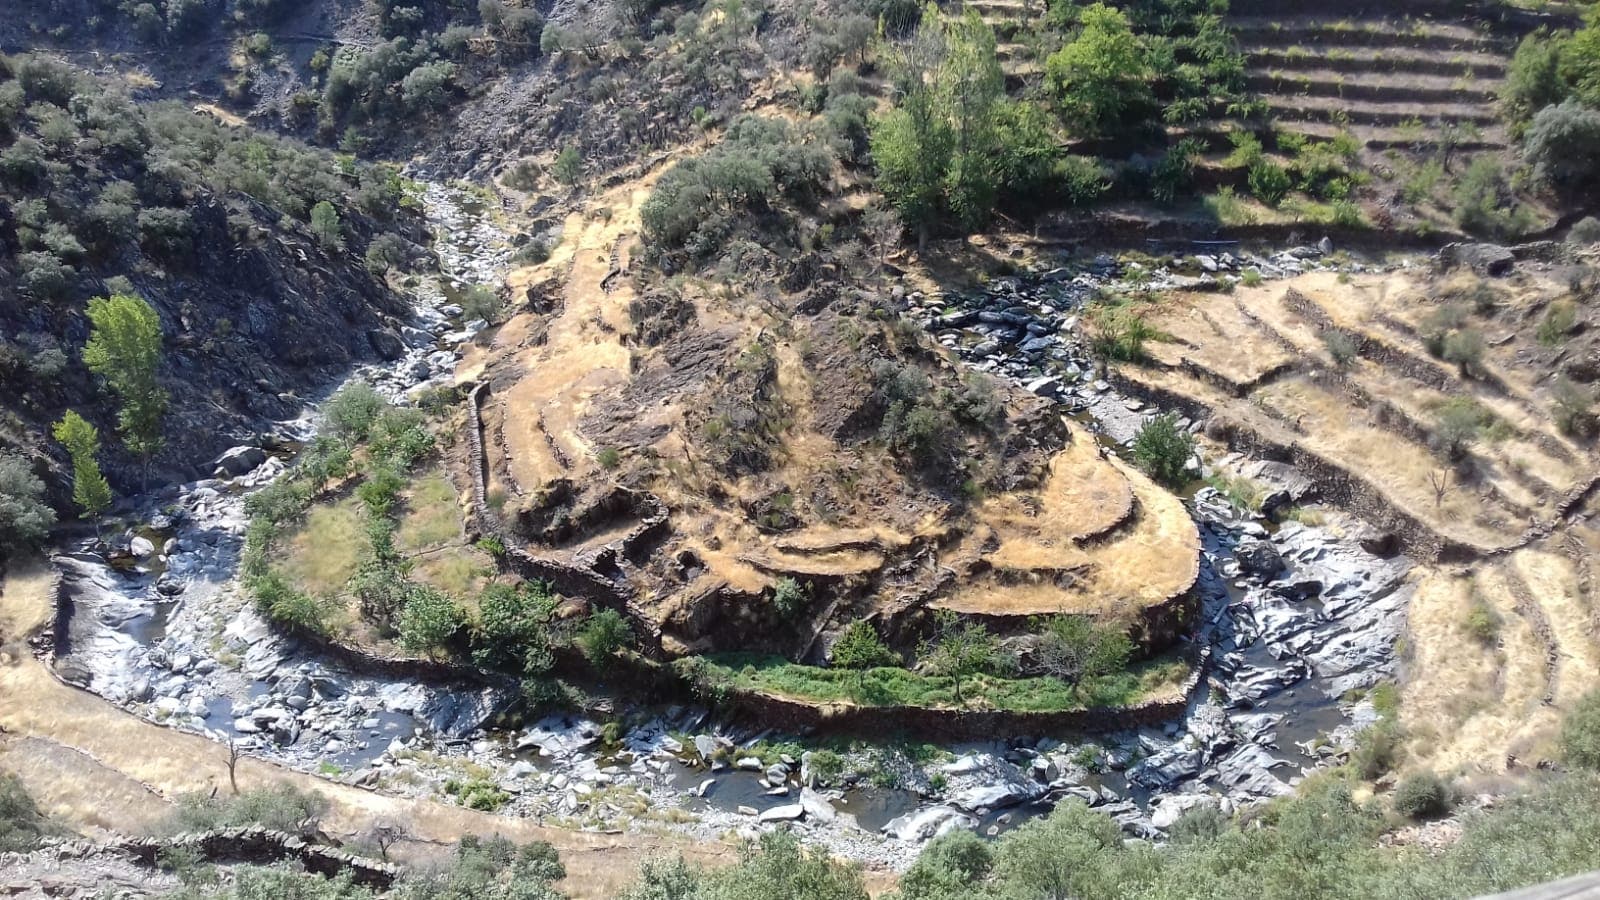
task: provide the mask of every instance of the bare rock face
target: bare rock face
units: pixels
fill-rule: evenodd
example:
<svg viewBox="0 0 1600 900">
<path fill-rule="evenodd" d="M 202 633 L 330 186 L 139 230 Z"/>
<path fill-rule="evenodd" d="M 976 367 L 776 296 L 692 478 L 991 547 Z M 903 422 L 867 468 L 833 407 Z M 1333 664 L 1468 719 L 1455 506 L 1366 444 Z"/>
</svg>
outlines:
<svg viewBox="0 0 1600 900">
<path fill-rule="evenodd" d="M 1441 269 L 1448 271 L 1457 268 L 1468 268 L 1481 274 L 1497 277 L 1509 275 L 1515 265 L 1516 257 L 1509 248 L 1493 244 L 1456 242 L 1441 248 L 1438 258 Z"/>
</svg>

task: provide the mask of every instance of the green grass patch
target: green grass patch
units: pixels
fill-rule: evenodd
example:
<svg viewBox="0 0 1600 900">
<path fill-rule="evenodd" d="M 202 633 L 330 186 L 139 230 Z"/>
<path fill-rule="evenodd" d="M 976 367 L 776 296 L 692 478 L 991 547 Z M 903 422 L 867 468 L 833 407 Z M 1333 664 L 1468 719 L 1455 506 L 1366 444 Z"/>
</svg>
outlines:
<svg viewBox="0 0 1600 900">
<path fill-rule="evenodd" d="M 738 691 L 767 693 L 814 702 L 848 702 L 869 706 L 910 706 L 960 709 L 951 677 L 923 675 L 905 668 L 887 667 L 856 671 L 800 665 L 777 656 L 749 653 L 729 653 L 704 657 L 707 673 Z M 1049 677 L 1013 678 L 983 674 L 964 679 L 963 690 L 969 708 L 991 708 L 1030 712 L 1047 712 L 1130 704 L 1177 685 L 1188 675 L 1189 667 L 1180 660 L 1168 657 L 1141 663 L 1125 671 L 1087 681 L 1077 686 Z"/>
<path fill-rule="evenodd" d="M 302 524 L 292 533 L 284 544 L 283 573 L 298 588 L 320 596 L 340 593 L 355 571 L 367 546 L 367 538 L 359 500 L 353 497 L 347 497 L 335 503 L 314 506 L 308 511 Z"/>
<path fill-rule="evenodd" d="M 404 514 L 400 517 L 396 537 L 397 548 L 402 552 L 409 553 L 437 546 L 458 539 L 461 533 L 460 517 L 457 492 L 443 472 L 436 469 L 413 480 L 406 494 Z"/>
</svg>

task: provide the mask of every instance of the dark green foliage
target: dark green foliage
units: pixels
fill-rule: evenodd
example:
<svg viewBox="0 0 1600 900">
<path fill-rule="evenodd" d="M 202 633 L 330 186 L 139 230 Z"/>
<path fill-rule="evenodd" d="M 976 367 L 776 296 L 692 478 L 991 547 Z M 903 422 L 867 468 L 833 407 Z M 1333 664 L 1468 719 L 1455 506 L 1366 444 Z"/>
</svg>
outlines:
<svg viewBox="0 0 1600 900">
<path fill-rule="evenodd" d="M 1564 43 L 1542 30 L 1525 36 L 1521 41 L 1507 70 L 1506 81 L 1500 92 L 1500 101 L 1513 127 L 1520 129 L 1541 109 L 1564 101 L 1571 89 L 1559 70 Z"/>
<path fill-rule="evenodd" d="M 830 649 L 830 662 L 835 667 L 854 670 L 864 675 L 866 670 L 879 667 L 899 665 L 900 659 L 883 642 L 872 623 L 866 620 L 856 620 L 846 627 Z"/>
<path fill-rule="evenodd" d="M 1004 78 L 995 55 L 996 36 L 974 11 L 948 22 L 930 5 L 914 37 L 905 45 L 891 45 L 890 69 L 900 96 L 894 109 L 872 121 L 870 140 L 878 187 L 923 241 L 937 224 L 953 223 L 965 234 L 984 226 L 997 206 L 1038 201 L 1038 193 L 1050 187 L 1058 152 L 1056 140 L 1037 108 L 1005 97 Z"/>
<path fill-rule="evenodd" d="M 463 293 L 460 300 L 463 320 L 468 321 L 480 319 L 492 324 L 500 319 L 503 307 L 501 300 L 493 288 L 483 285 L 471 285 Z"/>
<path fill-rule="evenodd" d="M 948 610 L 939 610 L 935 616 L 934 635 L 923 645 L 921 665 L 931 674 L 952 678 L 956 702 L 963 703 L 962 688 L 963 680 L 977 674 L 1005 668 L 1008 661 L 1003 656 L 997 639 L 980 623 L 962 621 L 958 615 Z"/>
<path fill-rule="evenodd" d="M 1194 171 L 1197 162 L 1204 150 L 1204 145 L 1197 138 L 1185 137 L 1166 152 L 1150 172 L 1150 186 L 1152 198 L 1164 203 L 1170 203 L 1191 191 Z"/>
<path fill-rule="evenodd" d="M 1526 208 L 1515 202 L 1500 166 L 1492 157 L 1485 155 L 1474 159 L 1460 179 L 1453 193 L 1455 223 L 1465 231 L 1501 239 L 1517 236 L 1531 228 L 1531 215 Z M 1576 134 L 1568 134 L 1562 127 L 1572 121 L 1559 114 L 1552 117 L 1541 113 L 1527 137 L 1528 157 L 1542 177 L 1555 177 L 1547 173 L 1558 171 L 1572 176 L 1586 160 L 1600 160 L 1600 152 L 1591 147 L 1568 144 L 1565 139 L 1591 133 L 1600 139 L 1600 116 L 1583 111 L 1579 117 L 1588 123 L 1579 125 Z M 1574 154 L 1569 159 L 1546 158 L 1545 152 Z M 1553 168 L 1542 170 L 1538 167 L 1543 159 Z M 1539 130 L 1540 120 L 1549 127 Z M 1546 137 L 1552 138 L 1550 144 L 1543 143 Z M 1553 110 L 1566 110 L 1564 105 Z"/>
<path fill-rule="evenodd" d="M 1250 166 L 1247 176 L 1250 192 L 1258 199 L 1269 206 L 1277 207 L 1287 195 L 1292 186 L 1291 175 L 1281 166 L 1263 158 Z"/>
<path fill-rule="evenodd" d="M 170 834 L 194 833 L 231 828 L 255 826 L 307 837 L 315 836 L 322 816 L 328 811 L 328 801 L 323 795 L 303 791 L 286 784 L 277 784 L 270 787 L 244 792 L 235 796 L 208 796 L 201 794 L 187 794 L 181 796 L 162 830 Z"/>
<path fill-rule="evenodd" d="M 554 848 L 546 842 L 536 841 L 519 846 L 500 836 L 485 838 L 468 836 L 461 839 L 452 865 L 439 873 L 408 877 L 395 892 L 396 900 L 557 900 L 562 896 L 550 886 L 565 877 L 566 872 Z M 487 785 L 469 792 L 463 785 L 463 803 L 474 808 L 494 808 L 510 798 Z M 494 798 L 490 792 L 499 793 L 499 803 L 486 803 Z M 473 796 L 484 798 L 474 804 Z"/>
<path fill-rule="evenodd" d="M 614 609 L 602 609 L 589 616 L 574 638 L 575 643 L 590 662 L 598 665 L 629 646 L 633 638 L 632 631 L 626 619 Z"/>
<path fill-rule="evenodd" d="M 397 624 L 401 646 L 412 652 L 437 653 L 448 649 L 467 625 L 466 612 L 457 601 L 442 592 L 425 585 L 409 584 Z"/>
<path fill-rule="evenodd" d="M 984 880 L 994 865 L 994 847 L 970 831 L 957 829 L 934 840 L 926 846 L 900 880 L 900 895 L 907 900 L 954 900 L 967 896 L 969 887 Z"/>
<path fill-rule="evenodd" d="M 706 153 L 677 163 L 659 179 L 640 212 L 646 239 L 662 249 L 684 249 L 691 258 L 705 257 L 721 249 L 739 217 L 764 211 L 780 199 L 807 205 L 829 176 L 834 157 L 829 147 L 809 134 L 799 134 L 783 120 L 746 115 L 731 122 L 722 142 Z"/>
<path fill-rule="evenodd" d="M 680 896 L 696 900 L 861 900 L 869 900 L 859 868 L 835 861 L 825 850 L 805 848 L 796 836 L 784 831 L 764 833 L 757 842 L 744 846 L 738 864 L 720 870 L 702 874 L 696 889 Z"/>
<path fill-rule="evenodd" d="M 554 630 L 555 611 L 559 600 L 541 583 L 525 583 L 515 586 L 497 584 L 487 587 L 479 599 L 479 615 L 472 641 L 474 661 L 479 665 L 522 674 L 537 675 L 548 671 L 553 661 L 553 650 L 561 642 Z"/>
<path fill-rule="evenodd" d="M 1420 819 L 1437 817 L 1448 813 L 1454 804 L 1454 791 L 1450 784 L 1431 771 L 1423 771 L 1408 775 L 1402 779 L 1396 787 L 1392 801 L 1396 811 L 1407 816 Z"/>
<path fill-rule="evenodd" d="M 1136 435 L 1132 449 L 1133 458 L 1140 468 L 1157 481 L 1172 488 L 1180 487 L 1188 480 L 1187 466 L 1194 453 L 1195 445 L 1193 436 L 1178 426 L 1176 415 L 1163 413 L 1146 423 Z"/>
<path fill-rule="evenodd" d="M 793 621 L 801 616 L 811 604 L 811 595 L 809 585 L 803 585 L 792 577 L 786 576 L 778 579 L 772 592 L 772 604 L 779 618 L 786 622 Z"/>
<path fill-rule="evenodd" d="M 312 207 L 310 214 L 310 229 L 324 249 L 331 252 L 342 250 L 344 246 L 343 230 L 337 210 L 332 203 L 322 200 Z"/>
<path fill-rule="evenodd" d="M 19 778 L 11 773 L 0 773 L 0 852 L 25 852 L 35 847 L 48 830 L 45 819 Z"/>
<path fill-rule="evenodd" d="M 1088 135 L 1113 134 L 1138 125 L 1149 116 L 1155 104 L 1150 82 L 1155 74 L 1146 49 L 1133 31 L 1127 15 L 1118 9 L 1097 3 L 1079 10 L 1076 17 L 1079 31 L 1073 40 L 1046 60 L 1046 83 L 1069 127 Z"/>
<path fill-rule="evenodd" d="M 389 405 L 367 382 L 355 381 L 338 390 L 322 408 L 330 432 L 348 443 L 364 440 L 381 412 Z"/>
</svg>

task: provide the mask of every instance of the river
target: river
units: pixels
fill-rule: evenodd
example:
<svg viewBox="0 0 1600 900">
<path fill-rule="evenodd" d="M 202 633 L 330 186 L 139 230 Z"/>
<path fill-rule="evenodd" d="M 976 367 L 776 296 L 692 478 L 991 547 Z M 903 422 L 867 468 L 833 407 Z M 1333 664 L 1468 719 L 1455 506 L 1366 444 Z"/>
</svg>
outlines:
<svg viewBox="0 0 1600 900">
<path fill-rule="evenodd" d="M 672 828 L 708 841 L 786 823 L 845 857 L 893 867 L 908 865 L 924 841 L 953 827 L 995 834 L 1043 813 L 1064 798 L 1079 798 L 1114 817 L 1131 834 L 1157 838 L 1182 810 L 1201 803 L 1231 808 L 1288 792 L 1304 773 L 1336 756 L 1375 715 L 1360 691 L 1394 674 L 1393 645 L 1405 622 L 1407 562 L 1371 557 L 1350 537 L 1357 523 L 1329 510 L 1322 525 L 1272 524 L 1232 509 L 1214 489 L 1198 489 L 1186 501 L 1203 537 L 1200 628 L 1209 670 L 1182 717 L 1164 726 L 1091 737 L 1060 735 L 939 747 L 848 747 L 847 760 L 875 777 L 812 789 L 804 753 L 774 759 L 773 745 L 795 739 L 684 707 L 627 710 L 625 730 L 609 737 L 599 722 L 559 715 L 511 732 L 484 726 L 514 699 L 501 688 L 462 689 L 389 680 L 349 671 L 276 634 L 256 613 L 235 580 L 245 525 L 244 496 L 284 471 L 286 460 L 275 456 L 241 477 L 171 486 L 144 499 L 128 535 L 148 540 L 148 553 L 111 563 L 95 540 L 58 548 L 69 625 L 56 649 L 58 674 L 153 721 L 235 743 L 245 751 L 333 778 L 409 795 L 463 793 L 462 783 L 491 785 L 505 796 L 504 812 L 589 828 Z M 473 335 L 449 301 L 463 283 L 498 284 L 509 264 L 513 242 L 478 197 L 434 184 L 423 191 L 444 275 L 418 279 L 405 359 L 353 373 L 391 396 L 450 379 L 461 344 Z M 1023 304 L 1052 321 L 1074 316 L 1095 282 L 1049 275 L 966 301 Z M 1062 402 L 1117 449 L 1147 412 L 1099 388 L 1062 392 Z M 1240 546 L 1274 547 L 1285 569 L 1269 578 L 1240 570 Z M 1065 384 L 1092 384 L 1079 350 L 1067 344 L 1052 362 Z M 290 448 L 316 433 L 316 406 L 279 428 L 279 443 Z M 1003 377 L 1025 378 L 985 353 L 967 361 Z M 942 331 L 945 346 L 967 349 L 989 336 Z M 1252 471 L 1250 460 L 1211 461 L 1221 471 Z"/>
</svg>

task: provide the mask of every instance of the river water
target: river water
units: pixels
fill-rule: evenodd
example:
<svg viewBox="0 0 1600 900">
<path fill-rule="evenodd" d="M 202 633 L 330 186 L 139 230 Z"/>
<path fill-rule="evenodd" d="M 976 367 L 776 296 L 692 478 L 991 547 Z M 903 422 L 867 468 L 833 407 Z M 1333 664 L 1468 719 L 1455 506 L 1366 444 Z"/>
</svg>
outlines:
<svg viewBox="0 0 1600 900">
<path fill-rule="evenodd" d="M 627 727 L 609 742 L 599 722 L 559 715 L 513 732 L 485 727 L 515 699 L 503 689 L 450 687 L 394 681 L 348 671 L 277 634 L 257 615 L 235 580 L 245 523 L 243 497 L 284 471 L 285 460 L 275 457 L 243 477 L 173 486 L 148 498 L 134 528 L 156 551 L 111 562 L 94 541 L 61 548 L 56 556 L 71 617 L 55 663 L 61 676 L 155 722 L 201 733 L 297 768 L 412 796 L 440 796 L 465 779 L 491 783 L 506 793 L 504 812 L 590 828 L 669 827 L 708 841 L 786 823 L 843 856 L 899 868 L 932 836 L 958 826 L 995 834 L 1046 812 L 1063 798 L 1079 798 L 1112 816 L 1131 834 L 1156 838 L 1181 810 L 1204 803 L 1229 809 L 1287 792 L 1307 772 L 1344 748 L 1373 714 L 1358 692 L 1393 674 L 1392 643 L 1404 625 L 1407 562 L 1373 558 L 1346 534 L 1357 524 L 1328 512 L 1326 526 L 1273 526 L 1233 510 L 1214 490 L 1199 489 L 1187 502 L 1202 532 L 1200 641 L 1211 668 L 1184 716 L 1164 726 L 1096 736 L 1053 735 L 933 748 L 845 747 L 846 760 L 872 777 L 812 790 L 804 758 L 757 760 L 752 752 L 792 738 L 688 708 L 627 710 Z M 449 301 L 464 283 L 498 284 L 509 263 L 512 242 L 477 196 L 431 185 L 424 194 L 445 276 L 419 279 L 405 359 L 354 373 L 392 396 L 450 378 L 460 345 L 472 336 Z M 1099 403 L 1072 406 L 1102 428 L 1107 446 L 1121 446 L 1130 406 L 1101 391 Z M 1240 572 L 1238 547 L 1266 541 L 1283 557 L 1285 571 L 1269 579 Z M 285 447 L 311 438 L 317 425 L 314 408 L 278 429 Z M 1082 296 L 1064 288 L 1038 302 L 1055 313 L 1070 314 Z M 1060 371 L 1082 361 L 1062 353 Z M 1218 467 L 1244 468 L 1249 461 L 1225 460 Z"/>
</svg>

